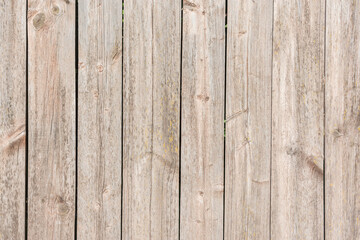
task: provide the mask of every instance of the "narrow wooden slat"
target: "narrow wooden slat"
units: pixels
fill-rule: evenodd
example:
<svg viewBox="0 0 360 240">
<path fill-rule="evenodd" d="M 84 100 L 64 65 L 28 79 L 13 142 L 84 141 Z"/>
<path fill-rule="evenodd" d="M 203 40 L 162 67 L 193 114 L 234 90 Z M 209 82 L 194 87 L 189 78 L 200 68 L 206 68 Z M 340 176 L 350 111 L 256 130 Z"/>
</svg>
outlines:
<svg viewBox="0 0 360 240">
<path fill-rule="evenodd" d="M 125 0 L 124 33 L 124 109 L 123 170 L 123 227 L 122 232 L 124 240 L 147 239 L 178 239 L 179 199 L 179 140 L 180 65 L 180 14 L 181 2 L 164 0 L 143 1 L 139 0 Z"/>
<path fill-rule="evenodd" d="M 121 152 L 122 136 L 121 132 L 122 122 L 122 1 L 114 0 L 106 1 L 94 0 L 79 1 L 79 67 L 78 124 L 78 204 L 77 234 L 78 239 L 90 240 L 95 239 L 102 239 L 107 240 L 120 239 L 121 235 L 121 169 L 122 165 Z"/>
<path fill-rule="evenodd" d="M 38 0 L 29 0 L 28 24 L 29 104 L 29 154 L 28 165 L 29 170 L 28 209 L 28 239 L 74 239 L 75 183 L 75 0 L 52 1 Z"/>
<path fill-rule="evenodd" d="M 360 152 L 359 148 L 360 140 L 359 136 L 360 130 L 360 61 L 359 49 L 360 27 L 360 5 L 359 1 L 338 1 L 328 0 L 326 8 L 326 80 L 325 90 L 326 125 L 325 181 L 325 214 L 325 230 L 326 239 L 332 240 L 339 239 L 360 239 L 360 164 L 359 160 Z"/>
<path fill-rule="evenodd" d="M 180 238 L 185 240 L 196 239 L 218 240 L 223 238 L 223 201 L 224 179 L 224 108 L 225 76 L 225 0 L 183 0 L 183 37 L 182 80 L 182 101 L 181 164 L 181 181 Z"/>
<path fill-rule="evenodd" d="M 25 235 L 25 153 L 26 111 L 25 107 L 26 95 L 26 0 L 0 1 L 0 239 L 24 239 Z"/>
<path fill-rule="evenodd" d="M 271 146 L 271 84 L 272 62 L 272 30 L 273 2 L 267 0 L 255 1 L 248 1 L 228 0 L 228 24 L 226 105 L 226 141 L 225 220 L 225 239 L 229 240 L 246 239 L 269 239 L 270 219 L 270 168 Z"/>
<path fill-rule="evenodd" d="M 272 131 L 272 166 L 271 189 L 271 239 L 323 239 L 323 159 L 324 99 L 323 81 L 324 77 L 324 40 L 325 0 L 303 0 L 297 1 L 275 0 L 274 11 L 273 56 Z"/>
</svg>

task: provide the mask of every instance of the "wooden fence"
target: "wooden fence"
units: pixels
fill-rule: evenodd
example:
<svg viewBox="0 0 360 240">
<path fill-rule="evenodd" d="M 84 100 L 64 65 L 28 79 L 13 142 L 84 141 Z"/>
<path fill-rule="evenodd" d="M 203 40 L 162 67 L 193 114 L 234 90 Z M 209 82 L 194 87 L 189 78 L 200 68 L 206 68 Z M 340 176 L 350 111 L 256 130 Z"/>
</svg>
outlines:
<svg viewBox="0 0 360 240">
<path fill-rule="evenodd" d="M 350 240 L 360 238 L 360 0 L 124 0 L 2 0 L 0 6 L 0 239 L 48 240 L 53 239 L 114 240 L 207 240 L 274 239 L 279 240 L 312 239 Z"/>
</svg>

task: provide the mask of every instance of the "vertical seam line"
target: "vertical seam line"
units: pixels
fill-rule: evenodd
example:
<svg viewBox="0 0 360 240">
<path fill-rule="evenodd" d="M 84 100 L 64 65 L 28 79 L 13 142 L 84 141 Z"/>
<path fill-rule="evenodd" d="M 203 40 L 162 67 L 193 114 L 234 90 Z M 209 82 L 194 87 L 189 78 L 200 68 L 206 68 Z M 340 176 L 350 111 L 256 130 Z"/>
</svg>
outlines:
<svg viewBox="0 0 360 240">
<path fill-rule="evenodd" d="M 124 109 L 123 111 L 124 103 L 124 8 L 124 0 L 122 0 L 122 27 L 122 31 L 121 46 L 122 44 L 121 51 L 122 54 L 121 59 L 121 100 L 122 98 L 121 105 L 121 109 L 122 113 L 121 118 L 121 202 L 120 231 L 120 239 L 122 239 L 123 231 L 123 211 L 124 205 L 123 207 L 123 202 L 124 190 L 123 192 L 124 184 L 123 170 L 124 162 L 124 133 Z"/>
<path fill-rule="evenodd" d="M 325 214 L 327 213 L 325 212 L 326 202 L 325 196 L 326 190 L 326 171 L 325 166 L 326 144 L 326 83 L 326 34 L 327 16 L 326 10 L 327 12 L 327 0 L 324 0 L 325 4 L 324 8 L 325 14 L 324 12 L 325 17 L 324 22 L 324 50 L 324 62 L 323 91 L 323 142 L 323 232 L 324 230 L 323 236 L 325 240 L 326 238 L 326 226 L 325 222 L 326 218 Z"/>
<path fill-rule="evenodd" d="M 28 0 L 26 0 L 26 5 L 25 9 L 26 11 L 25 16 L 26 20 L 25 33 L 26 37 L 25 42 L 25 48 L 26 54 L 25 58 L 26 63 L 25 70 L 25 82 L 26 86 L 25 101 L 25 119 L 26 123 L 25 128 L 26 128 L 25 137 L 26 135 L 25 144 L 25 204 L 25 228 L 24 230 L 25 240 L 29 239 L 28 238 L 28 178 L 29 156 L 28 152 L 29 146 L 28 148 L 29 128 L 29 109 L 28 111 L 29 106 L 28 102 L 29 98 L 29 84 L 28 75 L 29 77 L 28 71 L 29 69 L 28 64 L 29 60 L 28 55 L 28 4 L 29 4 Z"/>
<path fill-rule="evenodd" d="M 79 44 L 78 37 L 78 5 L 78 0 L 76 0 L 75 3 L 75 198 L 74 229 L 74 239 L 77 239 L 77 224 L 78 202 L 78 74 L 78 65 L 79 61 L 78 59 L 79 55 L 78 42 Z"/>
<path fill-rule="evenodd" d="M 178 240 L 182 239 L 181 238 L 181 154 L 182 150 L 181 146 L 182 140 L 181 136 L 182 134 L 182 79 L 182 66 L 183 46 L 183 2 L 184 1 L 180 0 L 180 85 L 180 89 L 179 114 L 180 121 L 179 122 L 179 175 L 178 179 L 179 183 L 179 194 L 178 213 L 179 217 L 178 218 Z"/>
<path fill-rule="evenodd" d="M 226 132 L 226 95 L 227 75 L 227 39 L 228 9 L 228 0 L 225 0 L 225 27 L 224 25 L 225 31 L 225 52 L 224 81 L 224 117 L 223 115 L 224 121 L 223 125 L 224 123 L 223 129 L 224 127 L 223 148 L 223 239 L 225 240 L 225 220 L 226 214 L 225 210 L 226 208 L 225 204 L 226 198 L 225 193 L 226 195 L 226 186 L 225 188 L 226 182 Z"/>
</svg>

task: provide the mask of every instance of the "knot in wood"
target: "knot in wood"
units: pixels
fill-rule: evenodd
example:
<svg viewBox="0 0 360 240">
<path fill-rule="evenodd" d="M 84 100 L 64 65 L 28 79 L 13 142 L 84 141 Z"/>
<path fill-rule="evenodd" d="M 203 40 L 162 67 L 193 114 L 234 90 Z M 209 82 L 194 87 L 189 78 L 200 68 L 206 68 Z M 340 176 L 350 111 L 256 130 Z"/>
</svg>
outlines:
<svg viewBox="0 0 360 240">
<path fill-rule="evenodd" d="M 40 13 L 36 15 L 35 16 L 33 19 L 33 25 L 37 31 L 38 30 L 40 29 L 44 26 L 45 22 L 45 15 L 44 13 Z"/>
</svg>

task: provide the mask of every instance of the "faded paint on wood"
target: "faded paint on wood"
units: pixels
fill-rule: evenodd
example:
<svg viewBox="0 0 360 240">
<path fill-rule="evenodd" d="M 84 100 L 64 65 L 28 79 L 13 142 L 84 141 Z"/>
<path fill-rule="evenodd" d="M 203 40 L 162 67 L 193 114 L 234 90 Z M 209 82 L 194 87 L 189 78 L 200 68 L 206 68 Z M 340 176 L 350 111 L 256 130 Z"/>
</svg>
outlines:
<svg viewBox="0 0 360 240">
<path fill-rule="evenodd" d="M 360 175 L 359 160 L 360 152 L 359 148 L 360 118 L 360 84 L 359 76 L 360 66 L 359 44 L 360 30 L 360 3 L 357 1 L 332 1 L 328 0 L 326 8 L 326 83 L 325 87 L 326 91 L 326 100 L 325 104 L 326 112 L 326 128 L 325 181 L 325 210 L 325 222 L 326 239 L 360 239 Z"/>
<path fill-rule="evenodd" d="M 28 239 L 74 239 L 75 183 L 75 0 L 48 1 L 40 0 L 28 0 L 28 7 L 28 84 L 29 90 L 28 94 L 29 120 L 29 149 L 28 208 Z"/>
<path fill-rule="evenodd" d="M 78 131 L 78 185 L 77 238 L 86 240 L 97 239 L 121 239 L 121 178 L 122 158 L 121 153 L 122 135 L 121 131 L 122 125 L 122 1 L 114 0 L 109 1 L 91 0 L 79 1 L 79 64 Z"/>
<path fill-rule="evenodd" d="M 26 4 L 24 0 L 0 1 L 0 239 L 24 239 L 25 235 L 25 158 L 26 111 L 25 107 L 26 95 Z"/>
<path fill-rule="evenodd" d="M 269 239 L 270 219 L 270 168 L 271 146 L 271 85 L 272 63 L 272 25 L 273 5 L 272 1 L 264 0 L 255 2 L 248 1 L 229 0 L 228 5 L 228 26 L 226 98 L 226 147 L 225 178 L 225 239 L 231 240 L 244 239 Z"/>
<path fill-rule="evenodd" d="M 178 239 L 179 203 L 179 161 L 180 87 L 180 15 L 181 1 L 156 0 L 152 1 L 129 0 L 125 1 L 124 34 L 124 133 L 123 147 L 124 155 L 123 172 L 124 176 L 123 203 L 123 239 Z"/>
<path fill-rule="evenodd" d="M 181 181 L 180 238 L 185 240 L 190 239 L 201 239 L 214 240 L 223 238 L 223 203 L 224 181 L 224 105 L 225 83 L 225 0 L 212 0 L 208 1 L 202 0 L 183 0 L 183 28 L 182 91 L 181 174 Z"/>
<path fill-rule="evenodd" d="M 296 1 L 275 0 L 274 11 L 273 56 L 272 130 L 272 165 L 271 188 L 271 239 L 324 239 L 323 226 L 323 162 L 324 98 L 323 82 L 324 76 L 324 35 L 325 5 L 323 0 L 315 1 L 306 0 Z"/>
</svg>

